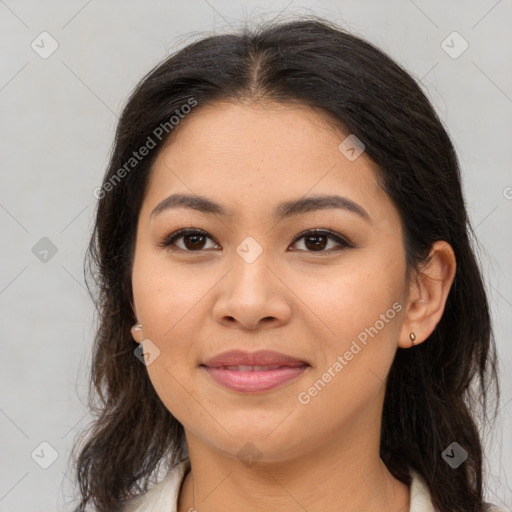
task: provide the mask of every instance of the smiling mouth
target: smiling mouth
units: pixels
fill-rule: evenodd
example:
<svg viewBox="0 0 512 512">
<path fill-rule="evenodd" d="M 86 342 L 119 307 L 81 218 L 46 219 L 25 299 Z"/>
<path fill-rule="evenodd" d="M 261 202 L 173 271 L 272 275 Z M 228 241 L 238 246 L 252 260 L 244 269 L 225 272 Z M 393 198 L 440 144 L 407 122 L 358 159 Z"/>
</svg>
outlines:
<svg viewBox="0 0 512 512">
<path fill-rule="evenodd" d="M 310 366 L 305 363 L 299 366 L 267 365 L 266 366 L 248 365 L 234 365 L 215 367 L 210 367 L 205 365 L 201 365 L 211 378 L 219 384 L 228 389 L 246 393 L 255 393 L 267 391 L 277 388 L 299 377 Z"/>
<path fill-rule="evenodd" d="M 264 366 L 252 365 L 232 365 L 228 366 L 219 367 L 229 370 L 244 372 L 255 371 L 261 371 L 274 370 L 287 367 L 282 365 L 268 365 Z"/>
</svg>

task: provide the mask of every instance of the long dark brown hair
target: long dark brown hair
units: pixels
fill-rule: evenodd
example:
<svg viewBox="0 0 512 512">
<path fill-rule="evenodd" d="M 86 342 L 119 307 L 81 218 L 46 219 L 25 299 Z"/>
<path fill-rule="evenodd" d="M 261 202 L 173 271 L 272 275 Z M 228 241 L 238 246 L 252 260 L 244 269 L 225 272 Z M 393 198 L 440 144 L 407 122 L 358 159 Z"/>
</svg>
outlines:
<svg viewBox="0 0 512 512">
<path fill-rule="evenodd" d="M 167 470 L 187 455 L 183 427 L 166 408 L 151 385 L 146 368 L 134 355 L 135 343 L 129 330 L 136 321 L 132 307 L 131 271 L 137 222 L 152 164 L 162 145 L 179 127 L 187 105 L 203 106 L 221 99 L 264 100 L 318 108 L 364 142 L 366 154 L 378 165 L 380 183 L 401 213 L 408 269 L 419 269 L 435 240 L 446 240 L 453 248 L 457 262 L 456 273 L 441 320 L 425 342 L 410 349 L 398 349 L 389 374 L 383 411 L 380 455 L 394 477 L 409 485 L 409 467 L 417 471 L 428 485 L 434 505 L 442 512 L 480 512 L 483 508 L 483 455 L 479 428 L 489 421 L 489 389 L 493 387 L 497 414 L 499 397 L 496 355 L 487 297 L 473 246 L 475 239 L 466 212 L 457 157 L 445 128 L 416 81 L 389 57 L 373 45 L 320 18 L 312 17 L 242 29 L 236 34 L 206 36 L 165 59 L 141 80 L 126 104 L 119 121 L 109 165 L 99 194 L 95 224 L 86 257 L 86 279 L 93 278 L 95 289 L 88 288 L 95 302 L 99 321 L 94 346 L 89 398 L 95 422 L 74 442 L 80 501 L 75 511 L 119 512 L 124 500 L 147 489 L 151 478 L 161 469 Z M 470 457 L 455 471 L 440 455 L 454 440 L 466 450 Z M 149 136 L 156 146 L 134 165 L 132 153 L 148 143 Z"/>
</svg>

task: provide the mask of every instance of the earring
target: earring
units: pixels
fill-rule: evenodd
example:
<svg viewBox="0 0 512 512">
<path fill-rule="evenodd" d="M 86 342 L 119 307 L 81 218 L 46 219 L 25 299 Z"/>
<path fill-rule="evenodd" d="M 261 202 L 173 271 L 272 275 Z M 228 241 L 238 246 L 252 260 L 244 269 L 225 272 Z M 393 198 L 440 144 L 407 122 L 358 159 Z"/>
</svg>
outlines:
<svg viewBox="0 0 512 512">
<path fill-rule="evenodd" d="M 142 324 L 138 323 L 139 324 L 134 324 L 131 328 L 131 332 L 134 339 L 137 339 L 137 331 L 142 331 Z"/>
<path fill-rule="evenodd" d="M 410 338 L 413 346 L 414 345 L 415 347 L 416 343 L 416 336 L 414 332 L 411 332 L 410 334 Z"/>
</svg>

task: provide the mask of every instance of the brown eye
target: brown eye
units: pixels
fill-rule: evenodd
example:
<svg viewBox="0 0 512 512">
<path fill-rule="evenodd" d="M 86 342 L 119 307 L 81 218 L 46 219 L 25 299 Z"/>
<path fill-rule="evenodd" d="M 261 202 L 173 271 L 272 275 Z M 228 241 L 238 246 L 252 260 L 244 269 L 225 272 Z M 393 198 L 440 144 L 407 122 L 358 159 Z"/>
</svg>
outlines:
<svg viewBox="0 0 512 512">
<path fill-rule="evenodd" d="M 328 230 L 310 230 L 300 234 L 292 243 L 296 245 L 299 240 L 304 239 L 304 245 L 305 249 L 299 249 L 306 252 L 321 253 L 330 253 L 334 251 L 353 247 L 352 244 L 338 234 Z M 166 237 L 162 242 L 158 243 L 159 246 L 173 250 L 180 250 L 184 252 L 201 252 L 206 249 L 208 239 L 213 240 L 204 230 L 185 228 L 177 231 Z M 335 246 L 326 249 L 330 241 L 335 242 Z M 175 242 L 182 240 L 181 246 Z"/>
<path fill-rule="evenodd" d="M 296 244 L 298 240 L 304 239 L 304 244 L 307 252 L 325 252 L 329 253 L 333 250 L 341 250 L 341 249 L 353 247 L 349 242 L 339 235 L 333 232 L 325 230 L 310 230 L 300 235 L 295 239 L 294 244 Z M 326 247 L 330 241 L 335 241 L 341 248 L 329 248 L 329 250 L 325 250 Z"/>
<path fill-rule="evenodd" d="M 182 250 L 188 252 L 198 252 L 204 249 L 207 239 L 211 239 L 204 230 L 193 229 L 181 229 L 165 238 L 159 245 L 163 247 L 170 248 L 175 245 L 178 250 Z M 175 242 L 180 239 L 183 239 L 183 247 L 176 245 Z"/>
<path fill-rule="evenodd" d="M 188 234 L 182 236 L 186 249 L 195 250 L 204 248 L 206 240 L 205 236 L 201 234 Z"/>
<path fill-rule="evenodd" d="M 328 242 L 328 236 L 321 234 L 315 234 L 304 237 L 305 245 L 308 249 L 316 251 L 317 250 L 323 250 L 326 246 Z"/>
</svg>

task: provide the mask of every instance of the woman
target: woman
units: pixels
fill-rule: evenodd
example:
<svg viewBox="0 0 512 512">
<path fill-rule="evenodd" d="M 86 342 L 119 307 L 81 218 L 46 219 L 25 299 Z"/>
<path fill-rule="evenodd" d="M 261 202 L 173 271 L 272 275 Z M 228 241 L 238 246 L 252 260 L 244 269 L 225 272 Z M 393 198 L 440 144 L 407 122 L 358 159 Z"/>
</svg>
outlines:
<svg viewBox="0 0 512 512">
<path fill-rule="evenodd" d="M 312 18 L 230 35 L 211 36 L 187 46 L 152 70 L 137 86 L 120 119 L 110 165 L 100 189 L 96 223 L 88 254 L 97 279 L 99 324 L 93 362 L 91 400 L 98 417 L 76 460 L 82 500 L 75 510 L 121 511 L 406 511 L 473 512 L 487 510 L 483 497 L 482 447 L 475 419 L 492 386 L 497 387 L 496 360 L 487 299 L 472 247 L 456 155 L 446 131 L 414 79 L 374 46 L 323 20 Z"/>
</svg>

